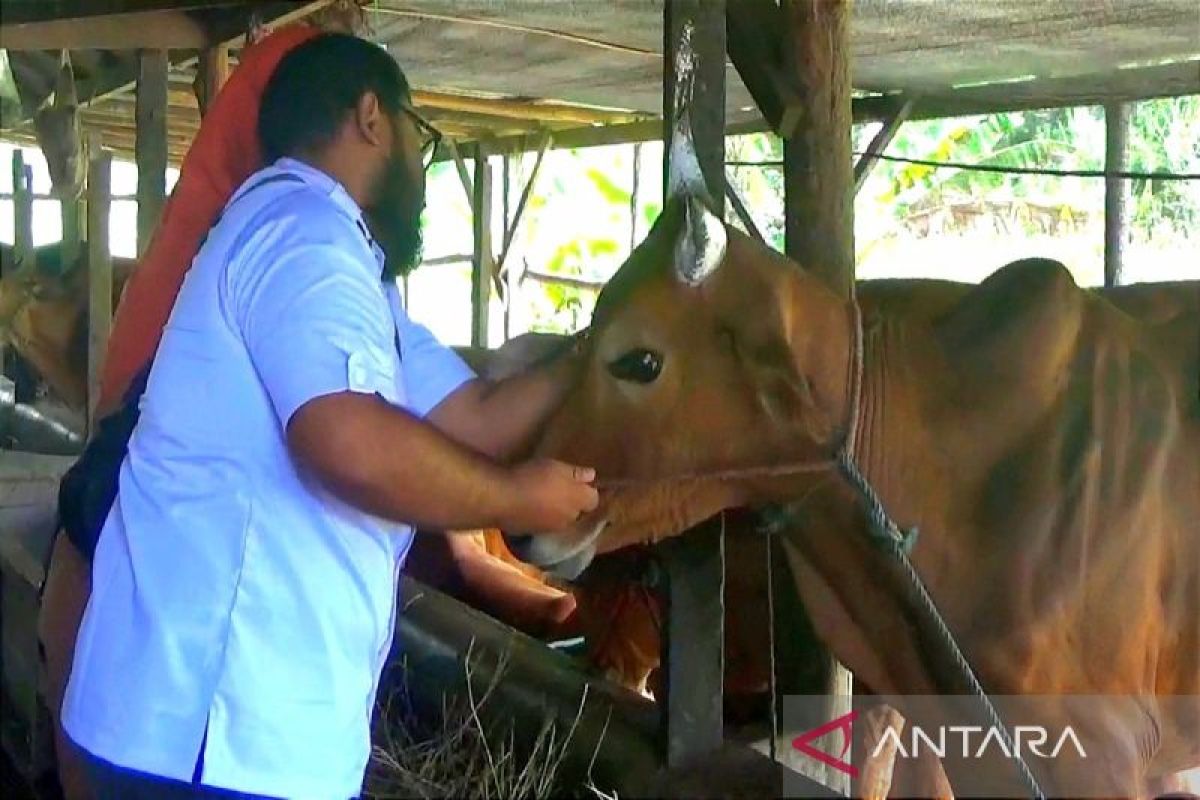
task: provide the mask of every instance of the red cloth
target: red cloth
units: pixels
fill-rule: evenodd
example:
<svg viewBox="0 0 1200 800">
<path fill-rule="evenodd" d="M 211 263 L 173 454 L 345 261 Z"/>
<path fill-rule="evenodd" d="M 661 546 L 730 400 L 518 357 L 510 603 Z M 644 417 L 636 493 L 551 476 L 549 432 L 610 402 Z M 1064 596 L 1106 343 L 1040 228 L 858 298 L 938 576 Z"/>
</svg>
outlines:
<svg viewBox="0 0 1200 800">
<path fill-rule="evenodd" d="M 208 108 L 198 132 L 181 166 L 180 176 L 144 255 L 126 286 L 114 320 L 102 371 L 98 411 L 101 416 L 117 408 L 131 381 L 152 358 L 185 275 L 214 221 L 237 187 L 263 164 L 257 133 L 259 105 L 268 80 L 285 54 L 320 31 L 304 23 L 282 28 L 242 51 L 240 62 Z"/>
</svg>

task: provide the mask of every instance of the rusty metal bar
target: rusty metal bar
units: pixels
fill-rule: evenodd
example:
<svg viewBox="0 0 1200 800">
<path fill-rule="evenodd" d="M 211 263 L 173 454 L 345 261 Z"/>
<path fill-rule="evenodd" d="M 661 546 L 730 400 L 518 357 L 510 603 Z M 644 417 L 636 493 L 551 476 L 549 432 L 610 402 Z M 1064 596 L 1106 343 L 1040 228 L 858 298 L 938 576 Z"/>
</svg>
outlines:
<svg viewBox="0 0 1200 800">
<path fill-rule="evenodd" d="M 94 415 L 99 393 L 100 371 L 111 328 L 112 316 L 112 264 L 109 243 L 111 165 L 112 155 L 92 141 L 89 146 L 89 163 L 87 179 L 88 311 L 88 379 L 87 388 L 88 436 L 94 431 Z"/>
</svg>

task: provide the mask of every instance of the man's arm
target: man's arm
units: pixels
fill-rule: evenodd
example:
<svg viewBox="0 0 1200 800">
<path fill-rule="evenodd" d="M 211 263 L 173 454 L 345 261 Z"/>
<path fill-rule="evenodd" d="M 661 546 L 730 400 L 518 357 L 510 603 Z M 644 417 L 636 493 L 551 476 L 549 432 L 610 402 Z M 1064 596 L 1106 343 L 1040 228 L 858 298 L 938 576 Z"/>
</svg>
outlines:
<svg viewBox="0 0 1200 800">
<path fill-rule="evenodd" d="M 478 379 L 465 384 L 435 407 L 427 416 L 428 421 L 457 442 L 500 461 L 508 461 L 527 452 L 532 445 L 534 437 L 562 402 L 573 378 L 575 362 L 567 353 L 547 363 L 501 381 Z"/>
<path fill-rule="evenodd" d="M 369 513 L 431 529 L 497 527 L 511 530 L 552 531 L 568 529 L 580 513 L 596 507 L 596 492 L 588 483 L 594 476 L 594 471 L 548 460 L 532 461 L 513 468 L 501 467 L 453 441 L 428 424 L 378 398 L 354 392 L 345 392 L 311 399 L 293 415 L 287 430 L 289 447 L 296 461 L 342 500 Z"/>
</svg>

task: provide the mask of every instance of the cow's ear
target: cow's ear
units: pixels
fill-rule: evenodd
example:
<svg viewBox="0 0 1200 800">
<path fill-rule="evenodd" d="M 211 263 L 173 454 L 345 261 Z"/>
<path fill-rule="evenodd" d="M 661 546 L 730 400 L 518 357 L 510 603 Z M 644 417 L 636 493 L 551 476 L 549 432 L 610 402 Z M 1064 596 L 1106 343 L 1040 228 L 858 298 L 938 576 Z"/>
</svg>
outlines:
<svg viewBox="0 0 1200 800">
<path fill-rule="evenodd" d="M 690 194 L 684 197 L 684 220 L 675 249 L 675 264 L 677 277 L 687 285 L 698 286 L 710 277 L 722 263 L 727 249 L 728 237 L 724 224 L 699 197 Z"/>
</svg>

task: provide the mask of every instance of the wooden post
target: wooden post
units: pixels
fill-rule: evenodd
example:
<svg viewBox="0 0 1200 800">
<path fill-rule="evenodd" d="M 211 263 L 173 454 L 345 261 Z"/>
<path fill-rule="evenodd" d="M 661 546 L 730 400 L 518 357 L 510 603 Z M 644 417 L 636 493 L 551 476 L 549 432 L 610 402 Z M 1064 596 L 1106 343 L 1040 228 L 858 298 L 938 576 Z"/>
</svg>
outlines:
<svg viewBox="0 0 1200 800">
<path fill-rule="evenodd" d="M 228 45 L 218 44 L 201 51 L 193 88 L 201 117 L 205 115 L 210 105 L 228 77 L 230 69 Z"/>
<path fill-rule="evenodd" d="M 1126 141 L 1129 124 L 1129 105 L 1124 103 L 1109 103 L 1104 106 L 1106 131 L 1105 172 L 1109 173 L 1105 179 L 1104 280 L 1106 288 L 1121 284 L 1123 253 L 1127 229 L 1128 181 L 1111 173 L 1126 171 L 1127 165 Z"/>
<path fill-rule="evenodd" d="M 784 52 L 785 69 L 800 94 L 803 110 L 790 137 L 784 141 L 785 223 L 785 248 L 786 254 L 828 282 L 838 292 L 849 297 L 852 290 L 854 271 L 853 209 L 853 180 L 850 131 L 852 125 L 849 30 L 850 0 L 782 0 L 786 30 Z"/>
<path fill-rule="evenodd" d="M 100 371 L 110 332 L 112 316 L 112 268 L 109 241 L 111 154 L 100 148 L 94 140 L 89 147 L 89 162 L 87 179 L 88 275 L 88 385 L 87 398 L 89 437 L 94 430 L 95 408 L 99 395 Z"/>
<path fill-rule="evenodd" d="M 632 183 L 630 197 L 630 253 L 637 247 L 640 180 L 641 160 L 642 142 L 633 143 L 632 158 Z"/>
<path fill-rule="evenodd" d="M 139 54 L 139 72 L 136 87 L 136 128 L 135 153 L 138 170 L 137 185 L 137 251 L 139 256 L 144 253 L 161 215 L 166 196 L 167 140 L 168 59 L 166 50 L 141 50 Z"/>
<path fill-rule="evenodd" d="M 663 647 L 663 696 L 659 699 L 668 768 L 676 769 L 693 765 L 723 745 L 724 613 L 724 534 L 719 520 L 666 542 L 658 551 L 665 575 L 667 602 Z M 722 217 L 724 198 L 725 46 L 725 3 L 721 0 L 666 0 L 664 7 L 664 186 L 673 186 L 672 171 L 684 167 L 669 160 L 675 135 L 690 135 L 711 199 Z M 684 114 L 690 122 L 691 131 L 678 129 Z"/>
<path fill-rule="evenodd" d="M 25 164 L 21 149 L 17 148 L 13 151 L 12 164 L 12 172 L 14 215 L 14 234 L 13 257 L 14 270 L 18 271 L 32 264 L 33 254 L 32 227 L 32 213 L 33 201 L 31 168 Z"/>
<path fill-rule="evenodd" d="M 483 145 L 476 145 L 474 152 L 474 177 L 472 183 L 472 206 L 474 247 L 472 262 L 472 328 L 471 345 L 477 347 L 488 346 L 490 290 L 493 271 L 492 225 L 492 174 L 487 151 Z"/>
<path fill-rule="evenodd" d="M 784 140 L 785 254 L 825 280 L 836 292 L 850 298 L 854 285 L 853 203 L 855 187 L 851 153 L 850 0 L 782 0 L 784 26 L 783 57 L 788 83 L 796 89 L 801 105 L 791 136 Z M 817 720 L 782 720 L 800 731 L 830 721 L 851 710 L 852 678 L 812 634 L 801 645 L 795 631 L 787 628 L 776 615 L 775 642 L 787 642 L 792 656 L 781 648 L 776 669 L 781 678 L 798 669 L 792 661 L 804 651 L 824 665 L 807 691 L 830 698 Z M 791 759 L 790 735 L 796 731 L 785 728 L 777 748 L 785 763 L 844 795 L 850 791 L 849 776 L 807 758 Z M 788 589 L 776 582 L 776 607 L 783 607 Z"/>
</svg>

